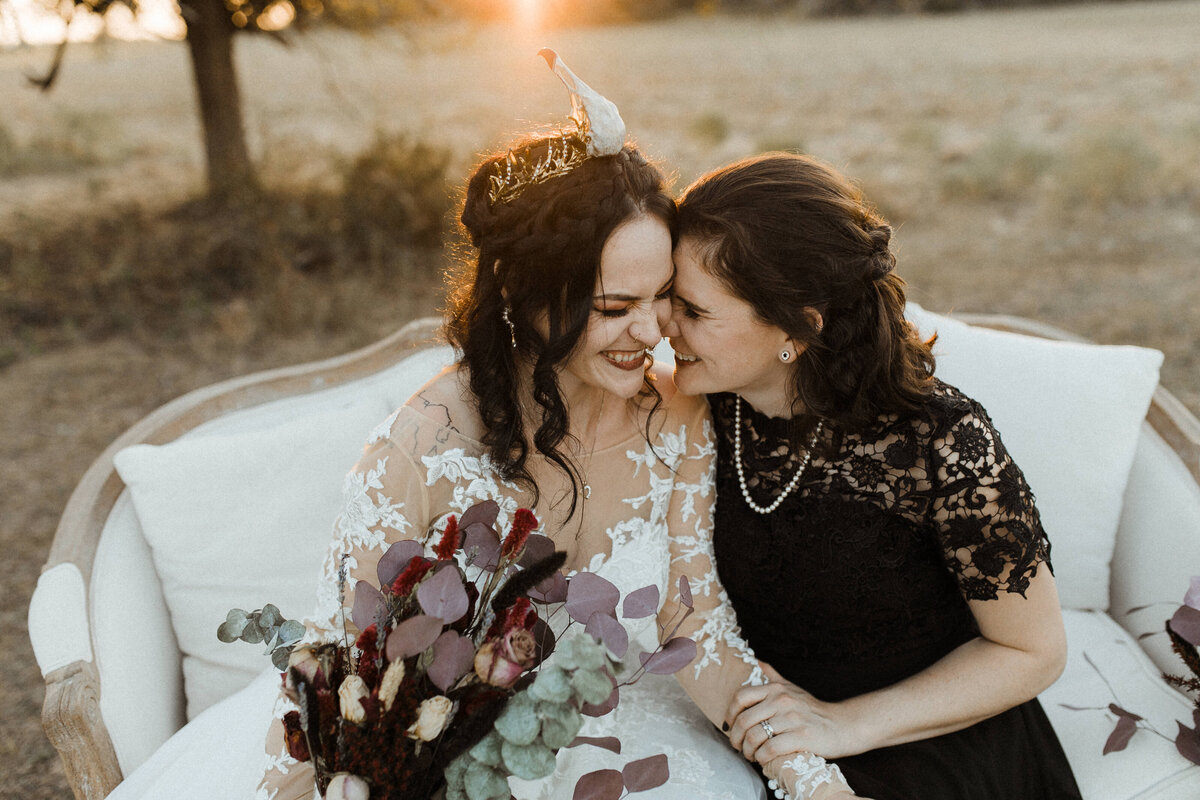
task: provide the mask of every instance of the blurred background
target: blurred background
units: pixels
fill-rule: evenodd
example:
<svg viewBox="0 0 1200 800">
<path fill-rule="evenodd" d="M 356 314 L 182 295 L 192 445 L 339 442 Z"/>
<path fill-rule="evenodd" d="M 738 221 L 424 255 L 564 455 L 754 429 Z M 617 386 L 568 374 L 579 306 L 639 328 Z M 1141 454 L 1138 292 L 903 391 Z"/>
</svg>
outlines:
<svg viewBox="0 0 1200 800">
<path fill-rule="evenodd" d="M 898 230 L 893 241 L 912 299 L 933 310 L 1002 312 L 1040 319 L 1099 342 L 1151 346 L 1166 352 L 1162 381 L 1200 414 L 1200 3 L 1186 1 L 1078 4 L 963 0 L 227 0 L 67 0 L 48 8 L 36 0 L 0 1 L 0 546 L 9 563 L 0 574 L 0 762 L 6 765 L 0 796 L 36 800 L 68 796 L 57 755 L 40 730 L 42 684 L 25 632 L 28 601 L 68 494 L 90 462 L 123 430 L 157 406 L 191 389 L 246 372 L 334 355 L 374 341 L 416 317 L 439 313 L 444 273 L 459 251 L 454 221 L 460 188 L 477 158 L 530 129 L 561 124 L 569 110 L 565 90 L 535 53 L 552 45 L 584 80 L 618 103 L 633 139 L 671 174 L 678 191 L 711 167 L 768 149 L 815 154 L 857 179 Z"/>
</svg>

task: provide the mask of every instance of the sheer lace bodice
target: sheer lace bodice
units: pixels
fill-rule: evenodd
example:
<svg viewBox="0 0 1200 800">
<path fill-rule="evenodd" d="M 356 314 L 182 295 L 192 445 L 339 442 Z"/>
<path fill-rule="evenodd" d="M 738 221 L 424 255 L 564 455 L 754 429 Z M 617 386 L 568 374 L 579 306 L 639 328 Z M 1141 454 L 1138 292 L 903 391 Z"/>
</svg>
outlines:
<svg viewBox="0 0 1200 800">
<path fill-rule="evenodd" d="M 715 447 L 705 401 L 677 395 L 654 416 L 650 437 L 636 430 L 625 441 L 578 459 L 581 476 L 591 489 L 573 518 L 565 521 L 569 483 L 553 469 L 536 470 L 541 500 L 498 477 L 480 443 L 406 405 L 373 433 L 362 458 L 347 479 L 345 503 L 325 565 L 310 636 L 323 636 L 341 616 L 336 571 L 344 557 L 351 586 L 362 578 L 376 584 L 376 562 L 391 543 L 403 537 L 437 543 L 429 533 L 448 513 L 459 513 L 483 499 L 495 500 L 501 508 L 497 527 L 506 528 L 517 507 L 533 507 L 544 533 L 568 554 L 568 568 L 591 570 L 611 581 L 625 594 L 649 584 L 659 586 L 664 623 L 677 607 L 679 576 L 688 577 L 697 611 L 679 631 L 697 640 L 700 656 L 675 679 L 650 675 L 623 691 L 620 705 L 612 714 L 587 721 L 581 736 L 617 735 L 624 745 L 621 757 L 590 746 L 562 750 L 554 777 L 534 783 L 511 781 L 518 798 L 568 797 L 578 776 L 597 768 L 617 768 L 637 757 L 667 752 L 674 782 L 684 782 L 672 795 L 669 785 L 647 797 L 758 797 L 762 788 L 751 770 L 680 692 L 680 685 L 711 720 L 719 721 L 733 693 L 744 684 L 764 680 L 752 652 L 745 645 L 714 569 L 711 546 Z M 259 798 L 278 800 L 309 796 L 312 769 L 287 757 L 277 724 L 268 743 L 269 765 Z M 637 668 L 639 654 L 657 646 L 656 619 L 625 621 L 631 637 L 625 673 Z M 347 592 L 344 601 L 349 608 L 353 593 Z"/>
<path fill-rule="evenodd" d="M 1029 488 L 982 408 L 952 387 L 939 383 L 924 412 L 909 417 L 883 416 L 862 433 L 823 433 L 811 461 L 794 492 L 770 516 L 755 514 L 744 502 L 733 465 L 734 395 L 715 395 L 710 398 L 718 433 L 719 461 L 715 549 L 721 578 L 738 612 L 744 634 L 758 655 L 799 685 L 827 700 L 840 699 L 889 685 L 924 668 L 978 632 L 965 601 L 992 599 L 1002 592 L 1023 593 L 1040 564 L 1049 562 L 1049 546 Z M 789 421 L 762 415 L 743 402 L 742 456 L 748 491 L 759 505 L 771 502 L 793 478 L 801 455 L 789 443 Z"/>
</svg>

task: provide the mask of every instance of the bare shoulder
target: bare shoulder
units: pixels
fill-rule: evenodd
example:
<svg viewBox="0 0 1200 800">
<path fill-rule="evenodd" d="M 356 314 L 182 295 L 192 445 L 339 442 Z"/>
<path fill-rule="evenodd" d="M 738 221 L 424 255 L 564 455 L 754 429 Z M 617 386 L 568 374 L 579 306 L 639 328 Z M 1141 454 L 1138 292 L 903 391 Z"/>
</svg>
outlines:
<svg viewBox="0 0 1200 800">
<path fill-rule="evenodd" d="M 452 429 L 467 437 L 478 440 L 483 430 L 472 394 L 467 383 L 465 370 L 451 364 L 419 389 L 404 404 L 439 425 Z"/>
</svg>

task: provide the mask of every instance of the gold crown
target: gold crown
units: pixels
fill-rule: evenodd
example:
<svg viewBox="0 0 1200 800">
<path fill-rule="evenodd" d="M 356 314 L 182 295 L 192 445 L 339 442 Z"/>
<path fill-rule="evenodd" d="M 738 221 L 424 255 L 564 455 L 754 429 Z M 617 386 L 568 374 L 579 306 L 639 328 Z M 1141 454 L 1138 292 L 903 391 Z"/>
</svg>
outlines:
<svg viewBox="0 0 1200 800">
<path fill-rule="evenodd" d="M 493 206 L 498 202 L 508 203 L 520 196 L 528 187 L 540 184 L 559 176 L 565 175 L 584 162 L 588 157 L 586 145 L 579 133 L 568 134 L 563 133 L 556 139 L 550 139 L 545 157 L 532 163 L 527 155 L 518 155 L 510 150 L 506 157 L 496 162 L 493 175 L 489 178 L 489 201 Z"/>
</svg>

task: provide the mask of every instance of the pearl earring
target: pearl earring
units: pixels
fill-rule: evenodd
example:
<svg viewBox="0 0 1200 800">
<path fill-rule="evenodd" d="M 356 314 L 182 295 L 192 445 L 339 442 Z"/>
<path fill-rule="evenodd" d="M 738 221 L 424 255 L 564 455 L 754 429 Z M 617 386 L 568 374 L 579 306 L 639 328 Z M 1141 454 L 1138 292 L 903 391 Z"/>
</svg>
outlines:
<svg viewBox="0 0 1200 800">
<path fill-rule="evenodd" d="M 510 317 L 510 309 L 506 306 L 502 312 L 502 319 L 508 327 L 510 332 L 511 342 L 513 348 L 517 348 L 517 343 L 515 333 L 515 326 Z"/>
</svg>

